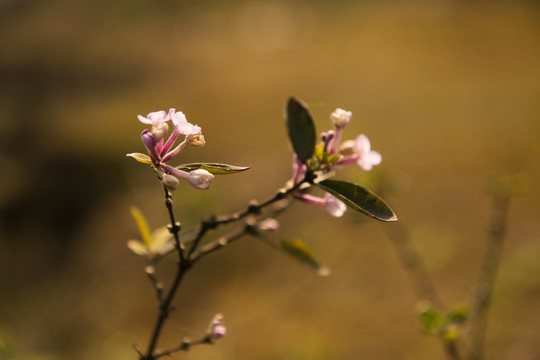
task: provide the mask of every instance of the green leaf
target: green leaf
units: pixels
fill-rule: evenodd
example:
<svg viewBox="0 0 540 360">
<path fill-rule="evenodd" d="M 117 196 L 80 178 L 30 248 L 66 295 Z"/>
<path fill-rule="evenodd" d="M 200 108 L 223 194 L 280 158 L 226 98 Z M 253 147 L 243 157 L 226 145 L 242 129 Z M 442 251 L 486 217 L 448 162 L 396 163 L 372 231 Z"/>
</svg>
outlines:
<svg viewBox="0 0 540 360">
<path fill-rule="evenodd" d="M 444 323 L 444 319 L 441 313 L 430 307 L 423 308 L 418 314 L 421 326 L 421 330 L 426 333 L 435 333 L 442 327 Z"/>
<path fill-rule="evenodd" d="M 178 169 L 184 171 L 190 172 L 198 169 L 202 169 L 207 171 L 213 174 L 231 174 L 244 171 L 249 169 L 250 167 L 235 166 L 226 164 L 214 163 L 192 163 L 190 164 L 185 164 L 175 167 Z"/>
<path fill-rule="evenodd" d="M 322 276 L 326 276 L 330 274 L 330 272 L 328 268 L 320 264 L 315 258 L 307 246 L 302 240 L 298 239 L 294 239 L 292 240 L 286 240 L 281 243 L 282 248 L 285 252 L 296 260 L 305 265 L 312 270 L 318 275 Z"/>
<path fill-rule="evenodd" d="M 137 161 L 143 163 L 152 165 L 152 162 L 149 156 L 146 155 L 141 153 L 130 153 L 125 155 L 128 157 L 131 157 L 135 159 Z"/>
<path fill-rule="evenodd" d="M 142 239 L 144 243 L 148 247 L 150 247 L 152 243 L 152 239 L 150 234 L 150 230 L 147 222 L 142 213 L 139 209 L 135 207 L 131 207 L 130 210 L 131 214 L 135 221 L 139 231 Z"/>
<path fill-rule="evenodd" d="M 468 312 L 466 308 L 456 308 L 452 310 L 447 314 L 447 316 L 448 322 L 456 324 L 460 324 L 464 323 L 467 319 L 468 315 Z"/>
<path fill-rule="evenodd" d="M 358 185 L 336 180 L 324 180 L 317 184 L 319 187 L 328 192 L 342 201 L 354 210 L 362 212 L 376 219 L 383 221 L 397 221 L 397 216 L 383 200 L 370 191 Z"/>
<path fill-rule="evenodd" d="M 316 132 L 314 123 L 306 105 L 300 102 L 300 100 L 291 97 L 288 102 L 286 108 L 286 123 L 288 135 L 294 151 L 301 162 L 305 164 L 312 156 L 314 152 L 316 140 Z"/>
</svg>

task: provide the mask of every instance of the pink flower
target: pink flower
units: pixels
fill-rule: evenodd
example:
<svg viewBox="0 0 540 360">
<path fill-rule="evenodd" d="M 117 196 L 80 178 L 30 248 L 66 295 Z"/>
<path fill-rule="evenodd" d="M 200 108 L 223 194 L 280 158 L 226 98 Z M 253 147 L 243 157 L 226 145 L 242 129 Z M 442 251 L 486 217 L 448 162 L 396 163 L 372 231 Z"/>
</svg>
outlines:
<svg viewBox="0 0 540 360">
<path fill-rule="evenodd" d="M 206 170 L 202 169 L 197 169 L 189 172 L 187 179 L 191 186 L 197 189 L 202 190 L 206 190 L 209 188 L 210 184 L 214 178 L 212 174 Z"/>
<path fill-rule="evenodd" d="M 335 217 L 342 217 L 346 210 L 346 206 L 343 202 L 332 195 L 326 192 L 324 198 L 318 197 L 312 195 L 306 194 L 301 194 L 295 195 L 297 199 L 309 204 L 320 206 L 324 206 L 329 214 Z"/>
<path fill-rule="evenodd" d="M 343 215 L 347 209 L 346 205 L 343 202 L 332 195 L 326 192 L 325 196 L 324 201 L 325 199 L 325 205 L 327 212 L 331 215 L 335 217 L 339 217 L 343 216 Z"/>
<path fill-rule="evenodd" d="M 175 112 L 175 108 L 171 108 L 168 115 L 172 120 L 175 130 L 181 134 L 186 136 L 199 134 L 201 132 L 201 128 L 188 122 L 183 112 Z"/>
<path fill-rule="evenodd" d="M 301 181 L 304 177 L 307 171 L 307 166 L 299 161 L 297 156 L 294 153 L 293 162 L 293 184 L 296 184 Z"/>
<path fill-rule="evenodd" d="M 201 132 L 201 128 L 188 122 L 185 116 L 182 112 L 177 112 L 172 107 L 167 114 L 165 111 L 150 112 L 146 117 L 139 115 L 136 117 L 144 124 L 152 125 L 152 130 L 145 129 L 141 135 L 142 140 L 148 152 L 151 161 L 158 173 L 164 184 L 168 189 L 173 190 L 178 186 L 177 178 L 181 178 L 187 180 L 191 186 L 197 189 L 204 190 L 208 189 L 214 177 L 211 173 L 203 169 L 199 169 L 189 172 L 182 171 L 168 164 L 188 143 L 194 146 L 203 146 L 205 142 L 204 137 Z M 172 120 L 174 130 L 165 142 L 164 139 L 168 131 L 168 126 L 166 122 Z M 177 138 L 181 135 L 185 135 L 185 139 L 172 150 Z"/>
<path fill-rule="evenodd" d="M 373 166 L 381 164 L 382 158 L 381 154 L 375 151 L 371 150 L 370 140 L 365 135 L 360 134 L 355 141 L 357 154 L 357 158 L 356 162 L 361 168 L 367 171 L 371 170 Z"/>
<path fill-rule="evenodd" d="M 382 160 L 381 154 L 376 151 L 371 150 L 371 145 L 369 140 L 366 135 L 361 134 L 354 141 L 350 140 L 343 143 L 340 148 L 340 151 L 345 157 L 337 162 L 337 165 L 344 165 L 355 162 L 363 169 L 367 171 L 371 170 L 375 165 L 379 165 Z"/>
<path fill-rule="evenodd" d="M 172 120 L 174 128 L 173 132 L 170 137 L 164 145 L 160 151 L 160 153 L 163 158 L 163 162 L 167 162 L 179 153 L 189 142 L 195 135 L 201 134 L 201 128 L 188 122 L 185 116 L 182 112 L 176 112 L 174 108 L 171 108 L 168 115 Z M 172 150 L 170 150 L 179 135 L 183 135 L 186 137 L 177 147 Z"/>
<path fill-rule="evenodd" d="M 168 131 L 168 126 L 166 122 L 172 119 L 170 117 L 165 111 L 159 111 L 155 112 L 148 113 L 146 117 L 139 115 L 137 116 L 140 122 L 147 124 L 152 125 L 152 133 L 156 141 L 157 142 L 164 138 Z"/>
<path fill-rule="evenodd" d="M 188 181 L 191 186 L 197 189 L 202 190 L 207 190 L 210 185 L 215 176 L 206 170 L 202 169 L 197 169 L 190 172 L 183 171 L 176 168 L 167 164 L 162 164 L 161 166 L 164 171 L 177 177 Z"/>
<path fill-rule="evenodd" d="M 148 113 L 146 117 L 139 115 L 136 117 L 140 120 L 139 121 L 145 124 L 148 124 L 153 125 L 158 123 L 162 123 L 170 120 L 171 118 L 167 114 L 165 111 L 158 111 L 156 112 L 152 112 Z"/>
</svg>

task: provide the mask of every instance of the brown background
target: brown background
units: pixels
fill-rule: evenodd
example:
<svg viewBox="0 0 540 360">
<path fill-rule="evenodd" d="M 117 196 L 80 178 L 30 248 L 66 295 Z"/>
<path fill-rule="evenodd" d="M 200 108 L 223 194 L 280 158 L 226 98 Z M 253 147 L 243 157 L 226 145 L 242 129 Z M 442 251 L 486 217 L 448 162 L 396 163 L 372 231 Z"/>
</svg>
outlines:
<svg viewBox="0 0 540 360">
<path fill-rule="evenodd" d="M 134 204 L 142 209 L 154 227 L 165 224 L 162 191 L 151 170 L 124 157 L 126 152 L 143 151 L 137 114 L 175 107 L 203 129 L 208 146 L 183 152 L 178 162 L 209 161 L 253 166 L 247 173 L 217 178 L 208 192 L 198 192 L 183 184 L 175 195 L 175 208 L 186 229 L 195 226 L 201 217 L 238 210 L 252 198 L 266 199 L 290 177 L 291 154 L 283 124 L 283 104 L 293 94 L 309 104 L 319 130 L 329 129 L 328 114 L 339 106 L 354 112 L 346 139 L 365 132 L 384 159 L 368 178 L 358 167 L 345 170 L 338 178 L 362 182 L 384 177 L 395 185 L 385 196 L 411 234 L 448 305 L 467 305 L 477 276 L 492 204 L 485 185 L 496 175 L 518 175 L 531 190 L 512 202 L 508 233 L 487 334 L 487 359 L 540 359 L 540 262 L 538 177 L 540 173 L 540 10 L 533 2 L 511 1 L 258 1 L 200 2 L 167 0 L 67 1 L 4 0 L 0 2 L 0 217 L 0 349 L 18 359 L 134 359 L 133 342 L 144 347 L 156 312 L 154 294 L 143 272 L 144 261 L 125 248 L 126 240 L 139 236 L 127 209 Z M 323 209 L 296 203 L 282 220 L 282 236 L 301 236 L 332 271 L 332 276 L 320 279 L 254 238 L 245 239 L 202 261 L 186 280 L 161 345 L 172 346 L 185 336 L 198 337 L 214 313 L 223 312 L 230 333 L 215 346 L 195 348 L 178 359 L 432 359 L 445 357 L 437 339 L 420 335 L 414 312 L 417 300 L 381 224 L 351 212 L 341 219 L 330 218 Z M 174 266 L 168 262 L 159 268 L 164 281 Z"/>
</svg>

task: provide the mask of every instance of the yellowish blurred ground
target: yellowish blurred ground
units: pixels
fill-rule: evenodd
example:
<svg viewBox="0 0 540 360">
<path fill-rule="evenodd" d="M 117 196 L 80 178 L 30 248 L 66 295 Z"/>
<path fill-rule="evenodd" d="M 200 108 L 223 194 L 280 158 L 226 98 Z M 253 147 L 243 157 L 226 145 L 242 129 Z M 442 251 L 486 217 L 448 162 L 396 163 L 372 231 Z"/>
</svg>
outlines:
<svg viewBox="0 0 540 360">
<path fill-rule="evenodd" d="M 540 13 L 533 1 L 470 2 L 449 0 L 392 2 L 318 1 L 62 1 L 0 0 L 0 180 L 0 347 L 10 343 L 15 359 L 135 359 L 131 344 L 145 345 L 155 314 L 153 293 L 142 270 L 145 263 L 126 249 L 125 241 L 138 235 L 127 210 L 132 204 L 141 208 L 154 226 L 162 226 L 166 215 L 153 173 L 123 156 L 127 152 L 142 151 L 136 115 L 171 107 L 184 111 L 190 121 L 203 127 L 208 146 L 186 151 L 182 161 L 211 161 L 253 166 L 249 172 L 215 180 L 209 192 L 196 192 L 185 186 L 176 195 L 177 212 L 186 227 L 195 226 L 200 217 L 236 210 L 253 198 L 266 199 L 290 177 L 290 154 L 284 129 L 283 105 L 290 94 L 309 103 L 320 131 L 329 128 L 328 115 L 337 106 L 353 111 L 354 118 L 345 135 L 367 134 L 384 159 L 374 174 L 392 178 L 398 189 L 385 197 L 414 237 L 447 305 L 468 303 L 485 244 L 490 205 L 485 183 L 495 175 L 518 174 L 530 184 L 529 193 L 512 201 L 507 240 L 488 326 L 487 359 L 539 359 L 540 306 L 539 180 L 540 128 Z M 387 226 L 351 213 L 340 219 L 330 219 L 323 210 L 297 203 L 282 221 L 283 234 L 303 237 L 333 272 L 329 278 L 318 278 L 254 239 L 245 239 L 201 262 L 188 278 L 176 303 L 178 308 L 165 331 L 163 346 L 176 344 L 183 337 L 200 335 L 214 313 L 223 312 L 230 333 L 215 346 L 198 348 L 176 357 L 187 359 L 329 360 L 445 358 L 439 343 L 418 333 L 414 311 L 417 299 L 382 227 Z M 365 179 L 358 169 L 339 174 L 343 180 Z M 166 279 L 173 266 L 165 263 L 159 274 Z"/>
</svg>

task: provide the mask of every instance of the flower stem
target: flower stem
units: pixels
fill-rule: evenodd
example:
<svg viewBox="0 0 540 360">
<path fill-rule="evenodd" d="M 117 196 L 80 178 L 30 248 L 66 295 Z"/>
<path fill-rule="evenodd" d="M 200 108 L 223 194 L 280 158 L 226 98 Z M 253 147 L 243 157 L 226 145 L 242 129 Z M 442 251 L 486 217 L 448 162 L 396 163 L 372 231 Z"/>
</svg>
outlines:
<svg viewBox="0 0 540 360">
<path fill-rule="evenodd" d="M 469 360 L 480 360 L 484 358 L 483 350 L 487 323 L 487 316 L 495 282 L 496 276 L 502 253 L 506 230 L 506 226 L 510 202 L 510 195 L 495 194 L 493 212 L 490 220 L 488 242 L 482 265 L 479 279 L 472 303 L 471 308 L 471 320 L 469 334 L 469 352 L 467 358 Z"/>
<path fill-rule="evenodd" d="M 177 269 L 172 285 L 164 299 L 160 302 L 158 315 L 145 356 L 140 356 L 140 360 L 155 360 L 157 357 L 154 352 L 165 321 L 169 317 L 171 310 L 171 304 L 183 278 L 187 271 L 191 266 L 190 261 L 185 257 L 183 247 L 180 242 L 179 233 L 181 229 L 180 223 L 176 222 L 174 214 L 172 197 L 169 191 L 164 186 L 165 196 L 165 204 L 168 210 L 170 221 L 169 230 L 174 238 L 175 244 L 175 248 L 178 254 Z"/>
</svg>

